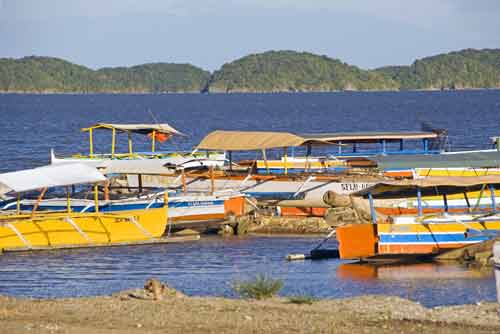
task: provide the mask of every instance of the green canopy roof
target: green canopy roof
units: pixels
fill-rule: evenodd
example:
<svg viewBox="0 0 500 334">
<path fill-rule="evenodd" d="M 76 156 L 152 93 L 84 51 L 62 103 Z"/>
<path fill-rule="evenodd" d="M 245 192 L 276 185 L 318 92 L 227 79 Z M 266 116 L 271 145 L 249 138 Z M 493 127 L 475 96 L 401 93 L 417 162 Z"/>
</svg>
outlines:
<svg viewBox="0 0 500 334">
<path fill-rule="evenodd" d="M 500 151 L 484 151 L 480 152 L 456 153 L 408 155 L 379 155 L 367 158 L 376 162 L 378 167 L 385 170 L 392 169 L 426 168 L 458 168 L 462 167 L 477 168 L 493 168 L 500 167 Z"/>
</svg>

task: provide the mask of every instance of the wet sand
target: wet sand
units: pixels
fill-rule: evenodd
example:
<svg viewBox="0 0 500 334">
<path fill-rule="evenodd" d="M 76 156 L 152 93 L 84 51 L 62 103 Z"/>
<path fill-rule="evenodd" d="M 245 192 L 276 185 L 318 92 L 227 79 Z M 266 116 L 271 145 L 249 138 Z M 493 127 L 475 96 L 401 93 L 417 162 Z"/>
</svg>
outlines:
<svg viewBox="0 0 500 334">
<path fill-rule="evenodd" d="M 500 304 L 489 303 L 428 309 L 414 302 L 396 297 L 378 296 L 366 296 L 344 299 L 335 299 L 315 301 L 311 304 L 293 304 L 286 298 L 276 298 L 265 300 L 250 300 L 217 298 L 187 297 L 175 292 L 159 301 L 140 293 L 144 290 L 133 290 L 139 293 L 124 292 L 108 296 L 85 298 L 57 299 L 31 299 L 0 296 L 0 324 L 2 333 L 73 333 L 77 334 L 90 333 L 293 333 L 451 333 L 489 333 L 500 332 Z"/>
</svg>

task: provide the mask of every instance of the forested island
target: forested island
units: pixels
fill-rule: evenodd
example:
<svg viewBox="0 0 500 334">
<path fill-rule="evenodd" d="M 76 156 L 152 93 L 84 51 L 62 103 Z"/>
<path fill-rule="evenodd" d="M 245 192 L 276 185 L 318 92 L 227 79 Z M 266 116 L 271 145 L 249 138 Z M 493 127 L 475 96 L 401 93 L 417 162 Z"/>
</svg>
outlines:
<svg viewBox="0 0 500 334">
<path fill-rule="evenodd" d="M 0 58 L 0 93 L 131 93 L 208 92 L 314 92 L 364 90 L 425 90 L 450 89 L 500 88 L 500 49 L 467 49 L 415 60 L 410 66 L 388 66 L 376 69 L 366 70 L 323 55 L 317 55 L 305 52 L 285 51 L 272 51 L 249 55 L 224 65 L 218 70 L 212 73 L 190 64 L 152 63 L 129 67 L 109 67 L 95 70 L 57 58 L 32 56 L 18 59 Z"/>
</svg>

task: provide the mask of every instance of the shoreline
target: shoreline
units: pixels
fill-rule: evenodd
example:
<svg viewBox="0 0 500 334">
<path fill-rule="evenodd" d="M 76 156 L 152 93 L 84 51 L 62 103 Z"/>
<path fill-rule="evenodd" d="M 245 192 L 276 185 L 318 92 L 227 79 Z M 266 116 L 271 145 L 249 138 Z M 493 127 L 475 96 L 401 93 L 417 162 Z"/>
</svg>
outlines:
<svg viewBox="0 0 500 334">
<path fill-rule="evenodd" d="M 394 332 L 417 333 L 434 332 L 459 334 L 464 333 L 489 333 L 500 330 L 500 303 L 479 303 L 472 305 L 447 306 L 428 308 L 410 300 L 397 297 L 370 295 L 338 299 L 321 299 L 302 304 L 294 303 L 287 296 L 261 300 L 220 298 L 216 297 L 190 297 L 169 288 L 170 292 L 160 300 L 155 300 L 141 289 L 124 291 L 108 296 L 50 299 L 35 299 L 20 297 L 0 296 L 0 324 L 7 333 L 25 333 L 31 330 L 38 333 L 52 333 L 56 332 L 81 334 L 86 333 L 161 333 L 165 332 L 180 333 L 188 332 L 199 333 L 274 333 L 278 332 L 319 333 L 357 333 L 361 332 L 380 333 L 390 333 Z"/>
<path fill-rule="evenodd" d="M 226 92 L 220 91 L 209 92 L 197 91 L 158 92 L 40 92 L 34 91 L 30 92 L 20 91 L 0 91 L 0 95 L 38 95 L 36 96 L 46 95 L 50 96 L 57 95 L 76 95 L 80 96 L 89 95 L 167 95 L 247 95 L 277 95 L 314 94 L 331 94 L 354 93 L 383 93 L 414 92 L 453 92 L 476 91 L 500 91 L 500 87 L 485 87 L 483 88 L 466 88 L 444 89 L 435 89 L 431 88 L 427 89 L 385 89 L 357 90 L 315 91 L 230 91 Z"/>
</svg>

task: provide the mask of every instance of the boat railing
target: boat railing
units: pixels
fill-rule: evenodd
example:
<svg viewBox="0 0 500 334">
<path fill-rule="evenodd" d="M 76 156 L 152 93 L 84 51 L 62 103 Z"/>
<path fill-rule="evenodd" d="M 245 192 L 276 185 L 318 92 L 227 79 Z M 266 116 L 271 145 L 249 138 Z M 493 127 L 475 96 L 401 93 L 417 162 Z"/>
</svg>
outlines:
<svg viewBox="0 0 500 334">
<path fill-rule="evenodd" d="M 125 153 L 97 153 L 90 155 L 77 154 L 72 156 L 72 158 L 80 159 L 127 159 L 134 158 L 132 159 L 143 158 L 154 158 L 173 157 L 177 156 L 182 157 L 209 158 L 215 155 L 223 155 L 224 153 L 215 151 L 207 153 L 203 152 L 181 151 L 139 151 L 141 152 Z"/>
</svg>

